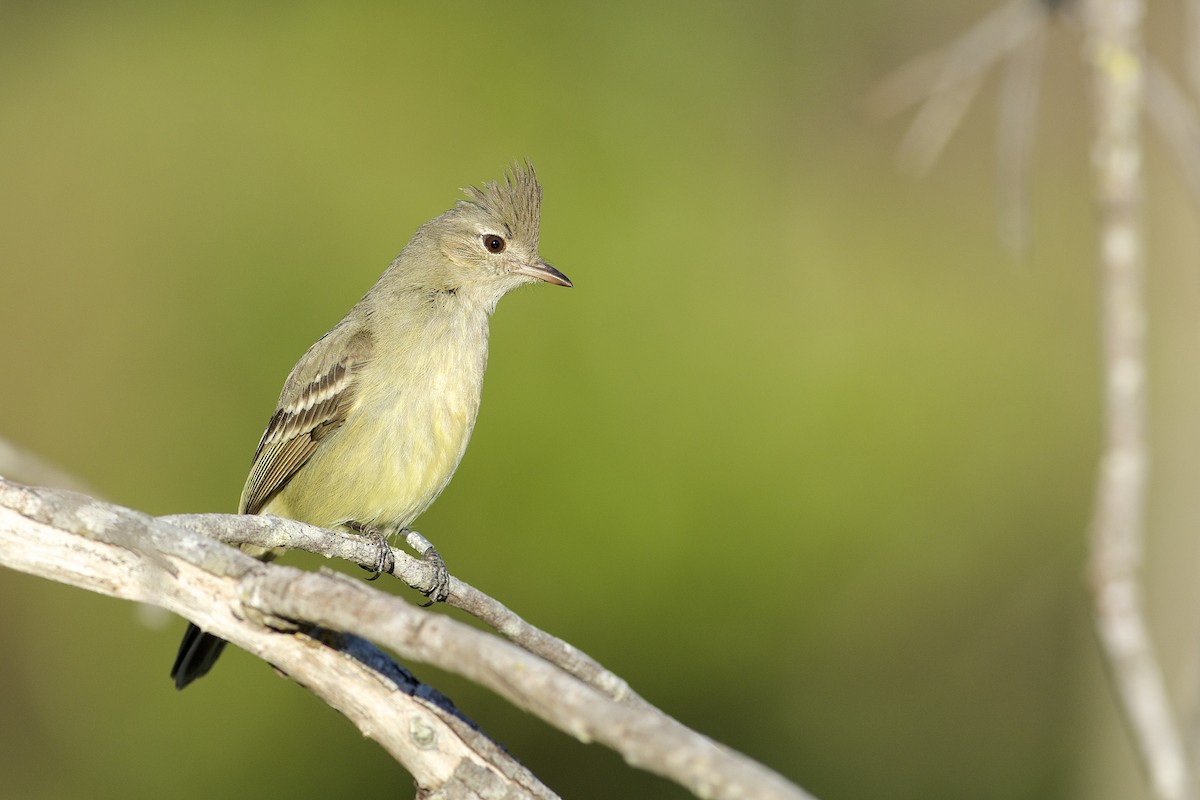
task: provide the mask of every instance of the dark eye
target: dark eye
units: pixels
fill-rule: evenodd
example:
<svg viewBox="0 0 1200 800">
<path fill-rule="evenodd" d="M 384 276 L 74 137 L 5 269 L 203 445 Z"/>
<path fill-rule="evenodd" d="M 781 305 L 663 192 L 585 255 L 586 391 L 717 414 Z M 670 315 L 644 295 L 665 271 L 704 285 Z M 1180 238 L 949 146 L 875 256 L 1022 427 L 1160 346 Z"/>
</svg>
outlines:
<svg viewBox="0 0 1200 800">
<path fill-rule="evenodd" d="M 492 253 L 498 253 L 503 252 L 506 247 L 506 241 L 500 236 L 493 234 L 484 234 L 482 238 L 485 248 Z"/>
</svg>

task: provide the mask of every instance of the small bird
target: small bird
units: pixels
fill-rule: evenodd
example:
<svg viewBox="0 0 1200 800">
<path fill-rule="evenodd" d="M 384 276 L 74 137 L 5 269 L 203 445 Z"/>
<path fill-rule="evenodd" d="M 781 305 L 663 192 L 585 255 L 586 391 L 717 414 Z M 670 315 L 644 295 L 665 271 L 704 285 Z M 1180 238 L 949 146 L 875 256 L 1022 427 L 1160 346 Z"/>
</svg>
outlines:
<svg viewBox="0 0 1200 800">
<path fill-rule="evenodd" d="M 260 442 L 240 500 L 239 513 L 277 515 L 328 528 L 342 526 L 377 537 L 403 532 L 445 489 L 464 453 L 477 416 L 488 350 L 489 318 L 501 297 L 517 287 L 538 281 L 570 288 L 571 280 L 541 259 L 538 252 L 541 189 L 531 164 L 514 165 L 501 181 L 465 189 L 466 200 L 421 226 L 367 294 L 301 357 L 285 381 L 275 411 Z M 190 623 L 170 674 L 179 690 L 208 672 L 227 642 Z M 266 561 L 275 553 L 244 545 L 246 551 Z M 446 574 L 440 558 L 432 549 L 424 555 Z"/>
</svg>

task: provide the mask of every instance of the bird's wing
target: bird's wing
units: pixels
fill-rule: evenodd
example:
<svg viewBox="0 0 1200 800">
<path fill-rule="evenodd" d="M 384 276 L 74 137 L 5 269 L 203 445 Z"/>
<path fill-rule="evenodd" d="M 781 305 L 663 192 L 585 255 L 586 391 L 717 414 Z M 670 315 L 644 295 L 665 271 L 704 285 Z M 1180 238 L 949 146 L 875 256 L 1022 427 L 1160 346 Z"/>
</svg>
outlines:
<svg viewBox="0 0 1200 800">
<path fill-rule="evenodd" d="M 277 409 L 271 419 L 259 444 L 251 471 L 242 494 L 238 513 L 257 514 L 307 461 L 319 445 L 321 439 L 342 425 L 357 395 L 357 375 L 370 358 L 371 338 L 365 331 L 349 332 L 338 326 L 315 344 L 296 365 L 284 386 Z"/>
</svg>

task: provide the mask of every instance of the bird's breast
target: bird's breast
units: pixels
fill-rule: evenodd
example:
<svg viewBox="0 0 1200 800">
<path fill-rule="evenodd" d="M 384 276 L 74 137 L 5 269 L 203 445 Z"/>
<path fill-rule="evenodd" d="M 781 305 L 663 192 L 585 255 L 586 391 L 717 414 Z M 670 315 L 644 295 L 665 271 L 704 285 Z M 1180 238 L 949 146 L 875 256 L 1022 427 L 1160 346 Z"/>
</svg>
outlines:
<svg viewBox="0 0 1200 800">
<path fill-rule="evenodd" d="M 263 509 L 328 527 L 355 520 L 390 532 L 411 524 L 444 490 L 464 453 L 478 413 L 486 355 L 486 327 L 482 336 L 434 339 L 406 352 L 401 348 L 375 356 L 357 379 L 358 394 L 342 426 L 326 439 L 279 497 L 281 510 Z"/>
</svg>

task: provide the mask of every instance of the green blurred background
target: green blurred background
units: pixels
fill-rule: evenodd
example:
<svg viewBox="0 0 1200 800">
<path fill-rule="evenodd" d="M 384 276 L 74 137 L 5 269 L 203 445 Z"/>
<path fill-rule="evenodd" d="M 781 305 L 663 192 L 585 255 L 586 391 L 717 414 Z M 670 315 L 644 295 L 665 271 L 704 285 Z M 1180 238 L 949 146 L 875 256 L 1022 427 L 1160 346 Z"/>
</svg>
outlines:
<svg viewBox="0 0 1200 800">
<path fill-rule="evenodd" d="M 926 181 L 903 177 L 892 158 L 905 121 L 868 124 L 860 102 L 872 83 L 912 56 L 949 39 L 994 6 L 990 0 L 869 3 L 446 3 L 405 10 L 394 4 L 0 3 L 0 434 L 85 478 L 112 500 L 153 513 L 232 511 L 260 432 L 291 363 L 364 292 L 419 225 L 519 156 L 533 160 L 545 187 L 541 253 L 577 283 L 572 291 L 533 287 L 503 301 L 494 320 L 490 369 L 476 435 L 453 484 L 419 523 L 457 574 L 600 659 L 668 713 L 780 771 L 822 798 L 1049 798 L 1145 796 L 1092 642 L 1082 577 L 1099 420 L 1088 85 L 1075 36 L 1061 26 L 1050 32 L 1033 188 L 1034 249 L 1015 262 L 995 238 L 994 84 Z M 8 797 L 409 797 L 409 776 L 334 712 L 248 655 L 232 650 L 210 677 L 179 694 L 167 677 L 183 621 L 6 570 L 0 574 L 0 795 Z M 1149 598 L 1180 707 L 1195 695 L 1197 442 L 1197 216 L 1163 152 L 1151 148 L 1148 163 L 1154 440 Z M 529 718 L 464 680 L 411 664 L 565 797 L 681 798 L 687 793 Z M 1147 35 L 1169 57 L 1179 52 L 1177 9 L 1155 6 Z"/>
</svg>

